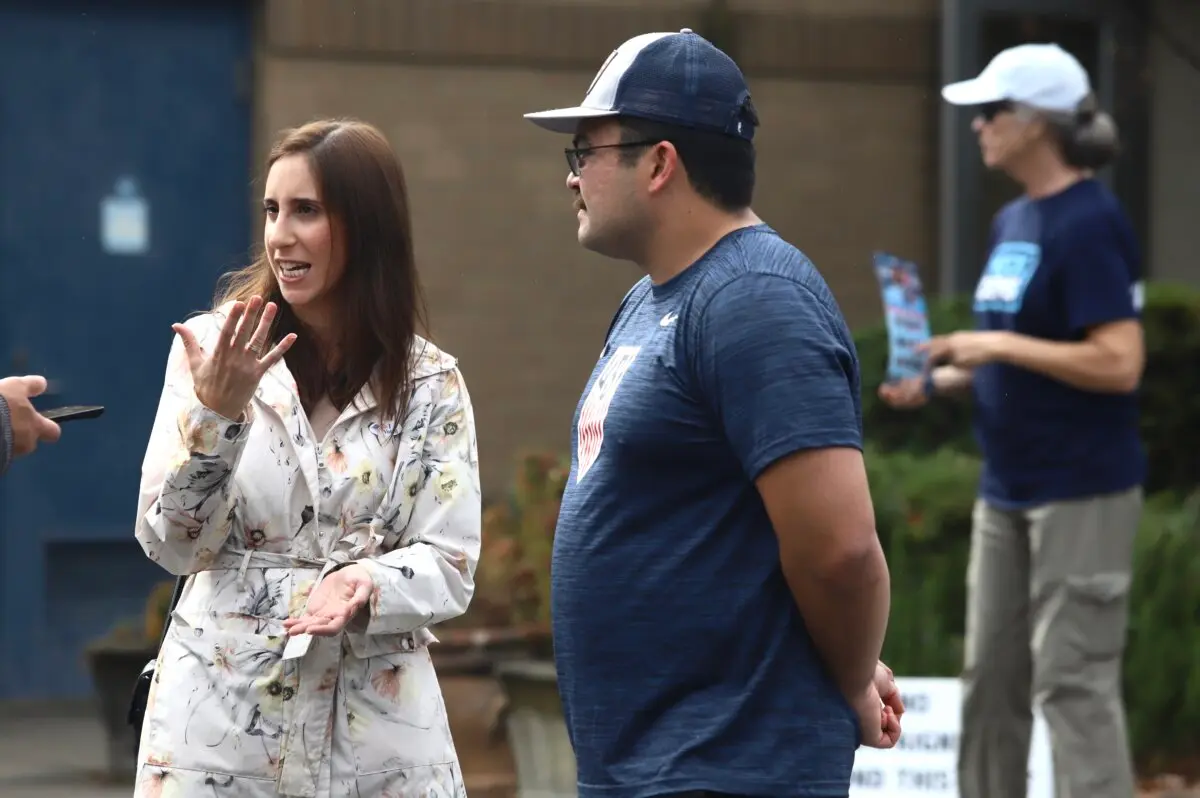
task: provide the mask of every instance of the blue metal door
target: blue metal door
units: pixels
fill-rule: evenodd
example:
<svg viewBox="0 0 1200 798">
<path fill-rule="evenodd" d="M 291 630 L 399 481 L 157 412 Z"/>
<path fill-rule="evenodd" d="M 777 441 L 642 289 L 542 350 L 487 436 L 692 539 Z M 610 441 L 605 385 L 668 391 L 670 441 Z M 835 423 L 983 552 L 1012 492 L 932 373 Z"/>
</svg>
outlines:
<svg viewBox="0 0 1200 798">
<path fill-rule="evenodd" d="M 0 0 L 0 374 L 42 373 L 52 381 L 52 393 L 39 404 L 104 404 L 103 418 L 66 424 L 62 441 L 17 464 L 0 483 L 0 698 L 56 698 L 86 695 L 92 688 L 83 658 L 84 645 L 127 618 L 137 624 L 148 589 L 168 575 L 147 561 L 132 536 L 141 460 L 161 388 L 172 323 L 209 306 L 218 274 L 244 262 L 251 239 L 249 206 L 251 118 L 249 77 L 253 4 L 231 0 L 105 0 Z"/>
</svg>

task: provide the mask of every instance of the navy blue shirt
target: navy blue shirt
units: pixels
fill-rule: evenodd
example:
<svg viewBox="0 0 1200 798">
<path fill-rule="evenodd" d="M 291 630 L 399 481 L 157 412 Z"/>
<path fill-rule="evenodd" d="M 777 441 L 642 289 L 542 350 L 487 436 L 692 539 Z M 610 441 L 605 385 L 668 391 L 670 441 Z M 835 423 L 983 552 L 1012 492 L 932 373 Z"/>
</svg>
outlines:
<svg viewBox="0 0 1200 798">
<path fill-rule="evenodd" d="M 974 309 L 979 330 L 1006 330 L 1053 341 L 1081 341 L 1092 326 L 1139 317 L 1142 291 L 1140 257 L 1136 237 L 1116 198 L 1098 181 L 1087 178 L 1052 196 L 1036 200 L 1022 197 L 1003 207 L 993 222 L 988 262 L 975 292 Z M 973 380 L 975 433 L 985 458 L 980 495 L 1000 508 L 1014 509 L 1126 490 L 1143 482 L 1147 465 L 1138 432 L 1138 402 L 1136 394 L 1104 394 L 1077 389 L 1037 373 L 998 362 L 976 368 Z"/>
<path fill-rule="evenodd" d="M 571 472 L 558 520 L 552 562 L 553 628 L 560 694 L 577 760 L 580 795 L 634 798 L 696 789 L 756 796 L 847 796 L 858 736 L 857 719 L 822 664 L 781 571 L 777 539 L 753 480 L 775 460 L 803 449 L 861 446 L 860 374 L 853 341 L 827 285 L 806 257 L 765 225 L 732 232 L 682 274 L 659 286 L 644 278 L 631 290 L 616 317 L 575 415 Z"/>
</svg>

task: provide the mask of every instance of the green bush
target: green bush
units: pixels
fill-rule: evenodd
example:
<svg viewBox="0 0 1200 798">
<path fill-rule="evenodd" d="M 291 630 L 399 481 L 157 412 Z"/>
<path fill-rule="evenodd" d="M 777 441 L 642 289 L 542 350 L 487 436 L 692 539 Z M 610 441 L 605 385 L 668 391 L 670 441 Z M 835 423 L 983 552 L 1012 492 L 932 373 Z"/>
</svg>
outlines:
<svg viewBox="0 0 1200 798">
<path fill-rule="evenodd" d="M 1200 636 L 1196 631 L 1200 624 L 1200 492 L 1181 502 L 1175 495 L 1165 493 L 1152 497 L 1146 505 L 1135 549 L 1135 568 L 1123 686 L 1128 706 L 1130 734 L 1136 757 L 1146 765 L 1146 772 L 1168 772 L 1181 761 L 1194 764 L 1196 751 L 1200 749 Z"/>
<path fill-rule="evenodd" d="M 914 675 L 957 675 L 961 669 L 965 603 L 965 566 L 970 538 L 971 517 L 979 471 L 979 459 L 948 449 L 925 456 L 902 452 L 887 455 L 868 449 L 866 459 L 878 533 L 889 563 L 892 582 L 892 607 L 884 658 L 898 673 Z"/>
<path fill-rule="evenodd" d="M 1149 284 L 1144 318 L 1147 352 L 1147 365 L 1141 392 L 1141 429 L 1149 460 L 1148 490 L 1155 492 L 1162 490 L 1190 492 L 1200 485 L 1200 433 L 1200 291 L 1186 287 L 1168 284 Z"/>
<path fill-rule="evenodd" d="M 1147 289 L 1144 317 L 1147 363 L 1141 393 L 1141 429 L 1150 464 L 1146 486 L 1151 493 L 1166 489 L 1186 492 L 1200 485 L 1200 458 L 1194 453 L 1200 449 L 1200 292 L 1190 287 L 1165 283 L 1150 283 Z M 882 323 L 856 332 L 855 338 L 862 366 L 863 415 L 867 439 L 880 450 L 925 453 L 947 448 L 966 453 L 978 453 L 970 428 L 970 401 L 944 398 L 922 411 L 896 411 L 878 399 L 877 390 L 883 378 L 887 359 L 887 335 Z M 939 334 L 973 327 L 969 298 L 957 297 L 930 301 L 930 327 Z"/>
<path fill-rule="evenodd" d="M 900 675 L 957 676 L 961 670 L 965 617 L 965 583 L 972 509 L 979 469 L 978 458 L 949 448 L 926 456 L 902 451 L 890 453 L 868 448 L 867 464 L 880 538 L 888 558 L 892 581 L 892 610 L 883 658 Z M 1143 772 L 1158 772 L 1200 750 L 1200 636 L 1194 631 L 1200 627 L 1200 493 L 1186 500 L 1169 491 L 1148 499 L 1136 541 L 1129 638 L 1125 661 L 1124 683 L 1132 748 Z"/>
</svg>

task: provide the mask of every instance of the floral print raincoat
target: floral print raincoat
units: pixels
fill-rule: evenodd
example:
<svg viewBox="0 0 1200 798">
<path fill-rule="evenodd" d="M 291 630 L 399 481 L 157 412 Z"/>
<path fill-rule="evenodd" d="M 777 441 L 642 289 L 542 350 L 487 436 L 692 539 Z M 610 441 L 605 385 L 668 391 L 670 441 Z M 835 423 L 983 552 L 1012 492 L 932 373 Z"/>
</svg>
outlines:
<svg viewBox="0 0 1200 798">
<path fill-rule="evenodd" d="M 389 798 L 466 795 L 428 645 L 436 640 L 427 627 L 463 613 L 473 593 L 481 530 L 481 506 L 476 439 L 470 400 L 454 359 L 421 339 L 415 359 L 414 392 L 399 426 L 380 413 L 369 385 L 342 413 L 322 440 L 316 440 L 284 361 L 267 371 L 241 424 L 224 418 L 198 403 L 181 341 L 177 337 L 169 355 L 165 383 L 145 456 L 135 536 L 149 557 L 172 574 L 191 574 L 158 657 L 141 743 L 135 798 L 254 798 L 279 795 Z M 311 590 L 324 573 L 352 561 L 367 567 L 376 585 L 367 609 L 338 637 L 298 636 L 289 646 L 282 620 L 300 615 Z M 221 312 L 194 317 L 186 323 L 206 350 L 219 334 Z"/>
</svg>

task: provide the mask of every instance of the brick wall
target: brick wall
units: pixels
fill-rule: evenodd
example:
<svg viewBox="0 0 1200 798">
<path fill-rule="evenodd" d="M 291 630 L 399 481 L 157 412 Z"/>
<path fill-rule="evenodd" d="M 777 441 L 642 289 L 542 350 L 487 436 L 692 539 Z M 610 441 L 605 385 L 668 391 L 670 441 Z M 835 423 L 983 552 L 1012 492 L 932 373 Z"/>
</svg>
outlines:
<svg viewBox="0 0 1200 798">
<path fill-rule="evenodd" d="M 386 132 L 406 167 L 414 210 L 418 253 L 438 343 L 459 357 L 476 405 L 485 491 L 492 496 L 503 490 L 513 455 L 523 447 L 567 448 L 571 415 L 618 300 L 639 275 L 632 266 L 591 255 L 577 246 L 561 151 L 566 139 L 536 129 L 520 117 L 526 111 L 578 102 L 598 65 L 617 43 L 638 32 L 700 25 L 681 3 L 625 5 L 618 0 L 581 0 L 535 3 L 522 0 L 272 0 L 266 8 L 257 72 L 258 147 L 264 152 L 274 131 L 318 116 L 355 115 L 378 125 Z M 879 300 L 868 263 L 872 248 L 887 248 L 932 266 L 935 204 L 933 74 L 937 50 L 930 0 L 887 0 L 890 16 L 875 14 L 881 0 L 781 2 L 736 1 L 737 46 L 764 124 L 759 136 L 760 180 L 755 210 L 815 260 L 855 325 L 879 317 Z"/>
</svg>

